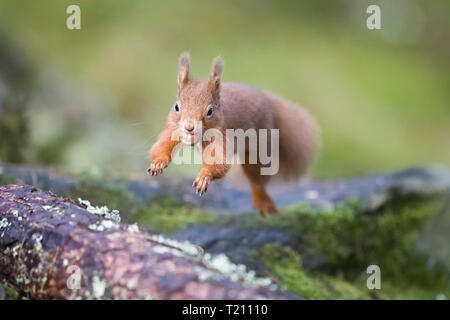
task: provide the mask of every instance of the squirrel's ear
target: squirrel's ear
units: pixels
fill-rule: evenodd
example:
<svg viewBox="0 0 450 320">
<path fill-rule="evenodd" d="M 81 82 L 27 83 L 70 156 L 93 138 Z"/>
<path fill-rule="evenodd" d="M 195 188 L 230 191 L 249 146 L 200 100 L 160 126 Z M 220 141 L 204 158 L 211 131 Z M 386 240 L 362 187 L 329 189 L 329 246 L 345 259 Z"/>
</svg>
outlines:
<svg viewBox="0 0 450 320">
<path fill-rule="evenodd" d="M 216 57 L 213 61 L 210 77 L 208 82 L 208 86 L 210 90 L 211 90 L 213 94 L 219 94 L 220 88 L 221 76 L 223 68 L 223 62 L 221 58 L 220 57 Z"/>
<path fill-rule="evenodd" d="M 187 85 L 189 80 L 189 74 L 190 56 L 189 52 L 185 51 L 186 52 L 182 52 L 179 58 L 178 80 L 178 88 L 181 89 Z"/>
</svg>

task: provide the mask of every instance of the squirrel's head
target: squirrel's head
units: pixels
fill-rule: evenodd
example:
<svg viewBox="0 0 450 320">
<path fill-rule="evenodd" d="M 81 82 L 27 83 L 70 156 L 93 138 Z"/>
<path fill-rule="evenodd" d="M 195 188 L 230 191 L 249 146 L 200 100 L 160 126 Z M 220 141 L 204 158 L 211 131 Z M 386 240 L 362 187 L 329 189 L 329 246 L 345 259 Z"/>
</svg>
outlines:
<svg viewBox="0 0 450 320">
<path fill-rule="evenodd" d="M 223 66 L 222 60 L 218 57 L 214 58 L 210 75 L 207 80 L 192 79 L 189 75 L 190 59 L 188 52 L 182 52 L 179 59 L 178 80 L 178 88 L 176 100 L 170 112 L 169 117 L 176 124 L 179 131 L 183 137 L 184 142 L 188 144 L 193 144 L 197 137 L 202 134 L 202 130 L 216 127 L 221 121 L 220 92 L 221 77 Z"/>
</svg>

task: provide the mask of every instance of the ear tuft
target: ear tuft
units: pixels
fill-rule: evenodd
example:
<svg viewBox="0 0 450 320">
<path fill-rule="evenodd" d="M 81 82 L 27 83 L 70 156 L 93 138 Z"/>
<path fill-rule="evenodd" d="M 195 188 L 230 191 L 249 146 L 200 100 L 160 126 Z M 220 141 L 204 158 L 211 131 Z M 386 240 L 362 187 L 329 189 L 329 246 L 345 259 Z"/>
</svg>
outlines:
<svg viewBox="0 0 450 320">
<path fill-rule="evenodd" d="M 223 66 L 223 60 L 219 57 L 215 57 L 213 60 L 210 77 L 208 83 L 209 88 L 213 93 L 213 94 L 218 96 L 220 90 L 221 74 L 222 76 Z"/>
<path fill-rule="evenodd" d="M 211 74 L 211 76 L 218 77 L 220 78 L 223 70 L 223 60 L 218 56 L 213 59 Z"/>
<path fill-rule="evenodd" d="M 178 79 L 178 88 L 181 89 L 187 85 L 189 81 L 189 73 L 190 59 L 190 55 L 188 51 L 185 51 L 180 54 L 179 60 Z"/>
</svg>

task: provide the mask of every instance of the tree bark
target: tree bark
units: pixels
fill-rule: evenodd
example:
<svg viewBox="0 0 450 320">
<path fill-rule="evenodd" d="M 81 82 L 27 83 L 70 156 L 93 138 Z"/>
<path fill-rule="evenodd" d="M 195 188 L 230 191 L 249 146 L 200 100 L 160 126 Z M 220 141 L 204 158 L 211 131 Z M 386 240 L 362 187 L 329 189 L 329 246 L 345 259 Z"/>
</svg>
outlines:
<svg viewBox="0 0 450 320">
<path fill-rule="evenodd" d="M 212 256 L 205 254 L 202 249 L 187 243 L 180 243 L 139 231 L 137 226 L 119 223 L 116 214 L 104 208 L 95 208 L 84 202 L 78 203 L 26 185 L 0 186 L 0 277 L 23 295 L 36 299 L 254 299 L 258 298 L 279 299 L 297 298 L 292 294 L 282 290 L 269 279 L 255 278 L 253 273 L 242 270 L 242 268 L 229 263 L 225 256 Z"/>
</svg>

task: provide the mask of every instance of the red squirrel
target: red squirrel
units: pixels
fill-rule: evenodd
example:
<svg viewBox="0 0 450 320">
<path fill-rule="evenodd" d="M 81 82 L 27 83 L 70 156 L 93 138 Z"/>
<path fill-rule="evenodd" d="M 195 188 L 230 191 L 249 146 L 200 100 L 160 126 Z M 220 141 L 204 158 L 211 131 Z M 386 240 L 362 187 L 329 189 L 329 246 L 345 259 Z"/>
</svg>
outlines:
<svg viewBox="0 0 450 320">
<path fill-rule="evenodd" d="M 223 66 L 222 60 L 217 56 L 213 61 L 211 72 L 209 78 L 205 80 L 195 79 L 189 76 L 190 58 L 189 53 L 183 52 L 179 57 L 178 86 L 176 100 L 170 111 L 165 125 L 150 151 L 151 164 L 147 171 L 151 175 L 158 175 L 167 167 L 172 158 L 172 151 L 181 141 L 185 144 L 198 146 L 204 156 L 205 149 L 211 141 L 196 142 L 200 130 L 215 129 L 219 130 L 226 136 L 226 129 L 256 129 L 278 129 L 278 143 L 279 169 L 276 176 L 286 179 L 298 178 L 305 174 L 308 165 L 311 161 L 318 146 L 319 134 L 315 120 L 306 110 L 294 103 L 272 94 L 245 84 L 221 81 Z M 277 210 L 265 187 L 273 176 L 261 174 L 261 169 L 266 166 L 258 156 L 256 163 L 247 163 L 250 147 L 245 145 L 245 160 L 241 165 L 244 173 L 250 185 L 252 204 L 259 212 L 261 216 L 265 216 L 265 211 L 276 214 Z M 203 165 L 193 184 L 200 196 L 207 191 L 211 181 L 222 178 L 226 175 L 232 165 L 225 161 L 207 162 L 203 161 Z"/>
</svg>

